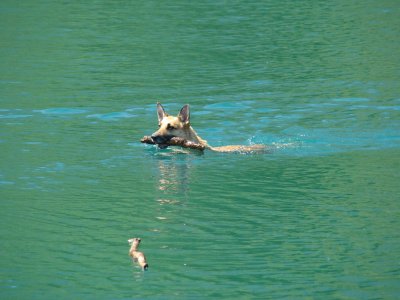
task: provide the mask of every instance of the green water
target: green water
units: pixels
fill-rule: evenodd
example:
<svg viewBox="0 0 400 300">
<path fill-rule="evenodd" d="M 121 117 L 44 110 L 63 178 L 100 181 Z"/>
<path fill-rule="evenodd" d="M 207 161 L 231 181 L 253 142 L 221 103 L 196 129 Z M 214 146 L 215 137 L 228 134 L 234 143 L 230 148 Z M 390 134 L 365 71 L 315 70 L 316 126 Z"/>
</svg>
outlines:
<svg viewBox="0 0 400 300">
<path fill-rule="evenodd" d="M 0 117 L 1 126 L 0 203 L 0 299 L 396 299 L 400 298 L 400 133 L 400 6 L 398 1 L 133 1 L 57 2 L 45 1 L 1 1 L 0 6 Z M 176 149 L 161 150 L 139 143 L 140 138 L 157 129 L 156 101 L 161 101 L 168 112 L 175 114 L 186 102 L 191 105 L 192 124 L 198 133 L 212 145 L 265 143 L 273 152 L 259 155 L 182 153 Z M 127 238 L 140 237 L 150 268 L 144 273 L 129 259 Z"/>
</svg>

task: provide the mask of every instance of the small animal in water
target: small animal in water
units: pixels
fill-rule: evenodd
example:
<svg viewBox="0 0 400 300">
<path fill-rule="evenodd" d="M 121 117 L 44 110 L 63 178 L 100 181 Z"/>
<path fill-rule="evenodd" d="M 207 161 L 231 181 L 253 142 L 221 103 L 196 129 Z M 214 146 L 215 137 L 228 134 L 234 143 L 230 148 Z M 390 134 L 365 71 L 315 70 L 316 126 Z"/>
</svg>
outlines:
<svg viewBox="0 0 400 300">
<path fill-rule="evenodd" d="M 233 145 L 217 147 L 213 147 L 208 144 L 206 140 L 202 139 L 191 126 L 190 121 L 190 114 L 189 105 L 184 105 L 177 116 L 171 116 L 165 112 L 163 106 L 159 103 L 157 103 L 157 107 L 158 123 L 159 129 L 152 134 L 151 137 L 155 144 L 157 144 L 159 148 L 163 149 L 168 147 L 168 141 L 174 137 L 178 137 L 202 145 L 207 149 L 219 152 L 261 152 L 265 150 L 266 146 L 261 144 L 249 145 L 250 146 L 242 145 Z"/>
<path fill-rule="evenodd" d="M 143 271 L 148 269 L 149 266 L 146 260 L 146 258 L 143 252 L 138 251 L 139 243 L 140 245 L 141 239 L 139 238 L 132 238 L 128 240 L 128 242 L 130 245 L 129 255 L 131 256 L 133 260 L 139 264 Z"/>
</svg>

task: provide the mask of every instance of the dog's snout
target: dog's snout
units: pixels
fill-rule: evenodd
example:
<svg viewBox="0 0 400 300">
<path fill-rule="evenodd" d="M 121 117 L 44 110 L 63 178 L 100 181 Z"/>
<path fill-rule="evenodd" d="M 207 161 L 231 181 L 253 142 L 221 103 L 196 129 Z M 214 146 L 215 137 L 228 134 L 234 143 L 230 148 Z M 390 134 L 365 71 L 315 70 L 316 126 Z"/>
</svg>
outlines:
<svg viewBox="0 0 400 300">
<path fill-rule="evenodd" d="M 168 142 L 172 137 L 173 136 L 169 135 L 164 136 L 166 135 L 153 134 L 151 137 L 156 144 L 162 144 Z"/>
<path fill-rule="evenodd" d="M 156 134 L 152 134 L 154 135 L 151 135 L 152 140 L 156 143 L 159 144 L 157 143 L 162 143 L 164 139 L 162 136 Z"/>
<path fill-rule="evenodd" d="M 153 134 L 151 137 L 155 144 L 157 144 L 160 149 L 164 149 L 168 147 L 167 143 L 171 137 L 170 136 L 166 136 Z"/>
</svg>

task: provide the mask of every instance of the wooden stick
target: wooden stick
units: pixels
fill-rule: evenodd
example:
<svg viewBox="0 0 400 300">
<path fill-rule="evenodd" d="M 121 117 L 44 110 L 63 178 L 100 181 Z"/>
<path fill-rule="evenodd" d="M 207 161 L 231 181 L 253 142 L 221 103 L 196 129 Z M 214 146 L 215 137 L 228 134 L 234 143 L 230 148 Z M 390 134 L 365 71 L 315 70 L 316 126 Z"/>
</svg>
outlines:
<svg viewBox="0 0 400 300">
<path fill-rule="evenodd" d="M 203 145 L 199 144 L 186 140 L 182 138 L 176 137 L 174 137 L 165 143 L 165 144 L 169 146 L 180 146 L 185 148 L 189 148 L 203 151 L 206 147 Z M 156 144 L 150 136 L 145 136 L 141 139 L 141 143 L 152 144 Z"/>
</svg>

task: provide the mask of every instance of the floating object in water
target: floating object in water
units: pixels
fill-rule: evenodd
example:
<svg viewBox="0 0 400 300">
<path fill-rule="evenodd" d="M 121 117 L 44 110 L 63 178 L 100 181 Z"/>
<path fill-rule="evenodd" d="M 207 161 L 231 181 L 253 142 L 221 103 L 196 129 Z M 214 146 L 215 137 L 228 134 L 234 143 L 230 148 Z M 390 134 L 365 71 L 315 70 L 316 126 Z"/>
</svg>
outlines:
<svg viewBox="0 0 400 300">
<path fill-rule="evenodd" d="M 128 240 L 128 242 L 131 247 L 129 251 L 129 254 L 135 262 L 138 262 L 143 271 L 148 269 L 148 267 L 149 267 L 144 254 L 143 253 L 143 252 L 138 251 L 139 243 L 140 245 L 141 239 L 139 238 L 132 238 Z"/>
</svg>

